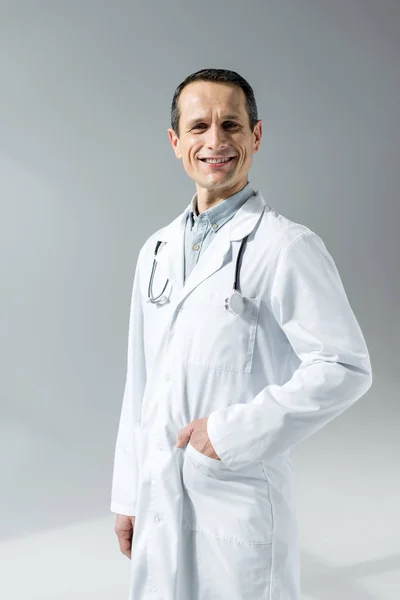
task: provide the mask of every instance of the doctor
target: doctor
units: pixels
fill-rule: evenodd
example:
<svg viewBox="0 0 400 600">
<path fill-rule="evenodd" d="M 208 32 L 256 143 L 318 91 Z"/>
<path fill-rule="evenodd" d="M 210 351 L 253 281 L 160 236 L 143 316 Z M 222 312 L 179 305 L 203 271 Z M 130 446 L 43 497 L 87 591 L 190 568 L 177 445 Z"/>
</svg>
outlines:
<svg viewBox="0 0 400 600">
<path fill-rule="evenodd" d="M 173 149 L 197 191 L 182 214 L 149 237 L 140 249 L 133 284 L 129 324 L 126 381 L 115 451 L 111 511 L 117 514 L 115 528 L 121 551 L 132 560 L 129 600 L 300 600 L 299 544 L 289 451 L 359 400 L 371 386 L 372 378 L 368 349 L 333 260 L 322 239 L 313 230 L 278 213 L 248 181 L 253 155 L 260 149 L 262 125 L 251 86 L 236 72 L 219 69 L 206 69 L 190 75 L 177 88 L 172 103 L 169 136 Z"/>
</svg>

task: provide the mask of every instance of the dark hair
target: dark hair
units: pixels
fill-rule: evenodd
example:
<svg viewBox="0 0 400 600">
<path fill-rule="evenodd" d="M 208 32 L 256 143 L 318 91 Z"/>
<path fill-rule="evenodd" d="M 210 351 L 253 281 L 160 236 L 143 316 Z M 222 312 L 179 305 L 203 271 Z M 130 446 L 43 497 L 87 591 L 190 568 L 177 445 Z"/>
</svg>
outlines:
<svg viewBox="0 0 400 600">
<path fill-rule="evenodd" d="M 252 132 L 258 120 L 258 116 L 257 107 L 253 90 L 249 83 L 235 71 L 223 69 L 211 69 L 200 70 L 188 76 L 179 84 L 174 93 L 171 108 L 171 127 L 179 138 L 179 123 L 180 115 L 178 101 L 181 93 L 185 86 L 195 81 L 208 81 L 212 82 L 233 84 L 238 86 L 244 91 L 246 98 L 246 104 L 250 128 Z"/>
</svg>

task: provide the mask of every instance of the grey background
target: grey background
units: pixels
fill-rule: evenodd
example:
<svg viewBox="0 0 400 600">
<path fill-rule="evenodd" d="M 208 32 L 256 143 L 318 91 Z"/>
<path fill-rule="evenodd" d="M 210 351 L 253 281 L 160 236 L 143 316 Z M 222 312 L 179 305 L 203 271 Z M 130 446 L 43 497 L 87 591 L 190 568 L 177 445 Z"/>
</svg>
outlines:
<svg viewBox="0 0 400 600">
<path fill-rule="evenodd" d="M 148 235 L 174 218 L 188 203 L 196 188 L 173 153 L 168 137 L 171 99 L 176 86 L 190 73 L 205 67 L 233 68 L 246 78 L 254 89 L 263 126 L 261 150 L 254 158 L 249 180 L 280 213 L 311 228 L 322 237 L 333 256 L 370 351 L 374 379 L 372 389 L 348 411 L 293 451 L 302 547 L 302 586 L 306 600 L 365 600 L 398 598 L 400 586 L 400 519 L 398 352 L 399 326 L 399 181 L 400 5 L 394 0 L 296 0 L 232 2 L 20 1 L 0 2 L 0 276 L 1 393 L 0 595 L 4 600 L 107 599 L 127 598 L 129 561 L 119 553 L 109 506 L 113 452 L 124 383 L 130 291 L 138 250 Z"/>
</svg>

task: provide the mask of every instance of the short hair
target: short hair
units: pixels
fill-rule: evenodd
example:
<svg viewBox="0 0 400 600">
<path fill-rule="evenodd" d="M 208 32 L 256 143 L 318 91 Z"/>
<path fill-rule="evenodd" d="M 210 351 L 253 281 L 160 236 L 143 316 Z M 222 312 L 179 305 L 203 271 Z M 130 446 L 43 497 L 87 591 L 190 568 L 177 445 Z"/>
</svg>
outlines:
<svg viewBox="0 0 400 600">
<path fill-rule="evenodd" d="M 249 83 L 235 71 L 223 69 L 203 69 L 189 75 L 179 84 L 174 93 L 171 106 L 171 127 L 179 138 L 179 124 L 180 116 L 178 100 L 183 89 L 189 84 L 195 81 L 207 81 L 219 83 L 225 83 L 237 85 L 243 90 L 246 98 L 246 106 L 249 120 L 250 130 L 254 132 L 254 128 L 258 121 L 258 114 L 256 102 L 253 90 Z"/>
</svg>

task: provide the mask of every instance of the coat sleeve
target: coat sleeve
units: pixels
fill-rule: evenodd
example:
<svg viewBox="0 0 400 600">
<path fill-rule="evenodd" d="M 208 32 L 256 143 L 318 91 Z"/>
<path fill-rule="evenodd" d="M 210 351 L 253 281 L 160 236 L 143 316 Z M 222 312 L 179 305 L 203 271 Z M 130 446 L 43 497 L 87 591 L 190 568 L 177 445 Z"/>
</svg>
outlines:
<svg viewBox="0 0 400 600">
<path fill-rule="evenodd" d="M 372 386 L 372 375 L 369 354 L 363 335 L 349 303 L 334 261 L 322 240 L 314 231 L 307 229 L 293 238 L 280 256 L 268 303 L 271 307 L 274 316 L 301 362 L 289 380 L 283 385 L 270 384 L 263 388 L 250 403 L 239 403 L 213 411 L 209 416 L 207 427 L 209 438 L 217 454 L 226 465 L 234 470 L 252 461 L 273 459 L 277 455 L 290 450 L 344 411 L 364 394 Z"/>
<path fill-rule="evenodd" d="M 114 513 L 135 516 L 137 492 L 140 464 L 141 406 L 146 380 L 146 368 L 143 339 L 143 316 L 139 278 L 139 271 L 140 253 L 135 271 L 131 298 L 129 322 L 126 378 L 115 448 L 110 511 Z"/>
</svg>

